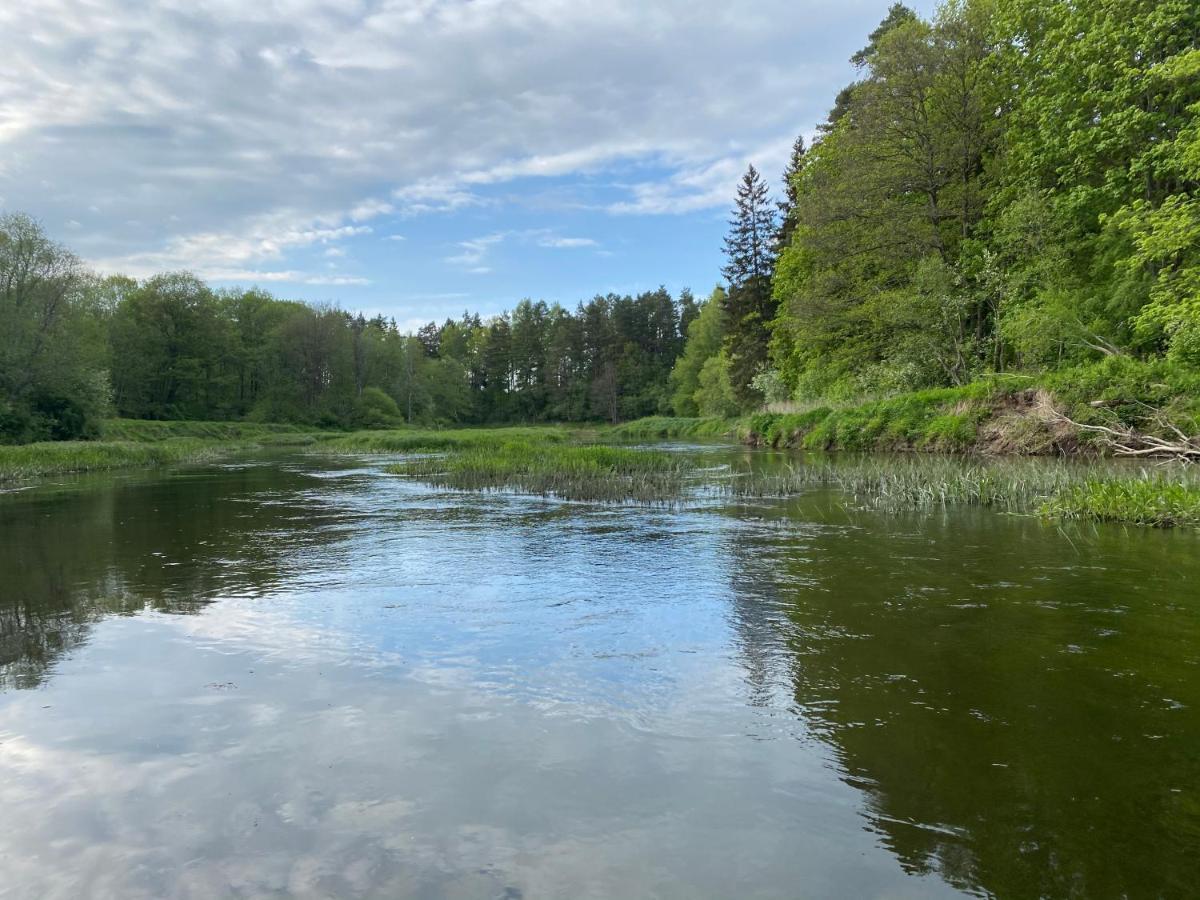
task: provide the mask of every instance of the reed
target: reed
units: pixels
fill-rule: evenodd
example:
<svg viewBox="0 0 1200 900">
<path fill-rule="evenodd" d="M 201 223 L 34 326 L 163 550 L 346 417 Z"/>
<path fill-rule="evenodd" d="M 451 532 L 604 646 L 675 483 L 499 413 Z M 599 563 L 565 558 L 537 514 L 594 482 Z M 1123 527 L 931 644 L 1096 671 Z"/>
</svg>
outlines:
<svg viewBox="0 0 1200 900">
<path fill-rule="evenodd" d="M 510 441 L 496 446 L 460 448 L 444 456 L 411 459 L 388 467 L 391 473 L 417 478 L 429 483 L 465 490 L 512 490 L 570 500 L 657 503 L 681 497 L 693 466 L 689 459 L 679 454 L 647 450 Z"/>
<path fill-rule="evenodd" d="M 566 441 L 572 434 L 568 429 L 552 426 L 534 427 L 452 429 L 402 429 L 382 431 L 363 431 L 333 436 L 323 436 L 315 449 L 328 454 L 435 452 L 499 446 L 506 443 L 517 441 L 545 443 L 558 443 Z"/>
<path fill-rule="evenodd" d="M 957 506 L 974 506 L 1012 513 L 1165 527 L 1200 524 L 1200 478 L 1184 466 L 1137 468 L 1113 463 L 1088 465 L 1040 460 L 1022 460 L 992 463 L 943 458 L 890 456 L 789 465 L 784 472 L 731 475 L 717 488 L 733 497 L 787 497 L 819 486 L 840 490 L 862 506 L 889 511 Z"/>
<path fill-rule="evenodd" d="M 151 442 L 116 441 L 52 442 L 0 447 L 0 482 L 51 475 L 111 470 L 125 468 L 153 467 L 199 461 L 212 458 L 230 449 L 230 445 L 192 438 L 174 438 Z"/>
</svg>

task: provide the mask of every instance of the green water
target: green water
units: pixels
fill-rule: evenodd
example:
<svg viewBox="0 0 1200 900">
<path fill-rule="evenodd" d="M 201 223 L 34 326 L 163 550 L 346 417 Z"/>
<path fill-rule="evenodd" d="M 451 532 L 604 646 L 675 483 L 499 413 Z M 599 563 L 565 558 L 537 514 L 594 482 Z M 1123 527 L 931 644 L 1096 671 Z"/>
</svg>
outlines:
<svg viewBox="0 0 1200 900">
<path fill-rule="evenodd" d="M 681 510 L 578 504 L 504 494 L 458 494 L 384 474 L 384 460 L 341 462 L 295 455 L 157 474 L 62 480 L 0 497 L 0 897 L 792 898 L 797 897 L 1194 897 L 1200 882 L 1200 538 L 1195 533 L 1055 525 L 978 510 L 896 516 L 857 510 L 840 495 L 818 489 L 789 501 L 709 501 Z"/>
</svg>

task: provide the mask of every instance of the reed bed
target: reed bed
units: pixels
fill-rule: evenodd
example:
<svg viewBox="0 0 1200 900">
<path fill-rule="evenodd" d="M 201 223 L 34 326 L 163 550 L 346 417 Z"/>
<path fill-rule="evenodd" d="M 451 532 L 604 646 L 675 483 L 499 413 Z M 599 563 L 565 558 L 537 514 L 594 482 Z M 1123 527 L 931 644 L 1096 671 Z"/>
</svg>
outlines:
<svg viewBox="0 0 1200 900">
<path fill-rule="evenodd" d="M 116 441 L 50 442 L 0 447 L 0 482 L 51 475 L 170 465 L 207 460 L 229 450 L 229 445 L 193 438 L 176 438 L 150 442 Z"/>
<path fill-rule="evenodd" d="M 732 475 L 718 487 L 731 496 L 746 498 L 787 497 L 818 486 L 842 490 L 858 504 L 887 511 L 970 505 L 1012 513 L 1167 527 L 1200 524 L 1200 478 L 1183 466 L 1139 468 L 1117 464 L 1085 465 L 1034 460 L 992 463 L 963 461 L 951 458 L 874 457 L 861 459 L 824 461 L 790 466 L 783 472 Z"/>
<path fill-rule="evenodd" d="M 399 453 L 452 451 L 481 448 L 492 448 L 513 442 L 557 444 L 567 441 L 571 434 L 567 429 L 551 426 L 538 427 L 447 429 L 402 429 L 382 431 L 363 431 L 333 436 L 323 436 L 316 448 L 319 452 L 332 454 L 351 453 Z"/>
<path fill-rule="evenodd" d="M 512 490 L 570 500 L 591 501 L 659 503 L 678 498 L 683 494 L 687 477 L 694 470 L 690 459 L 682 455 L 663 451 L 511 441 L 499 445 L 458 449 L 445 456 L 412 459 L 387 467 L 391 473 L 418 478 L 429 483 L 465 490 Z"/>
</svg>

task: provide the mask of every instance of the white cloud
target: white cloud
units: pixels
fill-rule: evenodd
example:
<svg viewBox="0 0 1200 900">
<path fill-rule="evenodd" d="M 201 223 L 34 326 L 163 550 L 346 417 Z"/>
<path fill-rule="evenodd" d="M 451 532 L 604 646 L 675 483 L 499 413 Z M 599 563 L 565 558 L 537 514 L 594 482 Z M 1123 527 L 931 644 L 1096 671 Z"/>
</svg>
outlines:
<svg viewBox="0 0 1200 900">
<path fill-rule="evenodd" d="M 460 252 L 444 258 L 445 262 L 462 267 L 465 271 L 475 274 L 485 274 L 491 271 L 491 267 L 483 264 L 493 247 L 504 241 L 508 235 L 504 233 L 495 233 L 486 236 L 459 242 Z"/>
<path fill-rule="evenodd" d="M 598 246 L 597 242 L 591 238 L 571 237 L 547 237 L 538 241 L 539 246 L 557 249 L 590 248 Z"/>
<path fill-rule="evenodd" d="M 280 283 L 332 286 L 363 286 L 373 283 L 365 277 L 313 274 L 292 270 L 273 271 L 269 270 L 229 269 L 214 268 L 198 270 L 197 274 L 208 280 L 219 282 L 234 282 L 243 284 Z"/>
<path fill-rule="evenodd" d="M 766 0 L 750 5 L 701 0 L 570 2 L 559 0 L 287 0 L 257 4 L 226 0 L 144 3 L 139 0 L 34 0 L 0 6 L 0 192 L 9 206 L 38 215 L 53 232 L 79 220 L 71 242 L 87 258 L 136 274 L 152 268 L 248 268 L 283 259 L 293 250 L 342 238 L 329 233 L 366 226 L 384 217 L 463 212 L 499 202 L 485 189 L 517 178 L 579 176 L 623 181 L 624 198 L 605 204 L 615 214 L 663 214 L 724 207 L 747 159 L 763 158 L 766 175 L 777 178 L 793 134 L 818 122 L 849 70 L 845 61 L 886 10 L 884 0 Z M 79 211 L 103 210 L 85 221 Z"/>
</svg>

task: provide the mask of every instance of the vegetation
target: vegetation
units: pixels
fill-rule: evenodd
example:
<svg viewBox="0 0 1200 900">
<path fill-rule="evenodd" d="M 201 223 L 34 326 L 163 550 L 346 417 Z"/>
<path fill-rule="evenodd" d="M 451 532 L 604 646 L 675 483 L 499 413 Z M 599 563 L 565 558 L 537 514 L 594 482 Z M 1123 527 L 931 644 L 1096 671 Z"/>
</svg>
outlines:
<svg viewBox="0 0 1200 900">
<path fill-rule="evenodd" d="M 0 443 L 99 437 L 105 416 L 294 423 L 308 427 L 385 430 L 405 425 L 620 421 L 655 415 L 732 418 L 768 410 L 797 417 L 763 422 L 772 442 L 787 432 L 808 446 L 960 449 L 977 444 L 987 403 L 997 410 L 996 375 L 1016 373 L 1048 395 L 1064 421 L 1078 423 L 1076 445 L 1096 444 L 1105 431 L 1195 435 L 1200 429 L 1200 106 L 1200 9 L 1187 0 L 946 0 L 928 22 L 897 2 L 852 59 L 859 76 L 839 93 L 813 144 L 795 141 L 779 204 L 753 167 L 738 186 L 726 247 L 725 284 L 698 305 L 689 292 L 596 297 L 574 309 L 528 300 L 486 322 L 473 313 L 402 335 L 392 321 L 278 299 L 260 291 L 215 291 L 185 272 L 140 280 L 95 276 L 21 214 L 0 217 Z M 1017 385 L 1006 404 L 1023 402 Z"/>
<path fill-rule="evenodd" d="M 172 438 L 151 442 L 111 441 L 63 442 L 36 443 L 17 446 L 0 446 L 0 483 L 42 476 L 111 470 L 125 468 L 145 468 L 202 461 L 228 451 L 228 444 L 192 438 Z"/>
<path fill-rule="evenodd" d="M 286 443 L 293 439 L 315 440 L 312 431 L 294 425 L 247 422 L 169 421 L 152 420 L 109 419 L 102 424 L 101 431 L 105 441 L 120 441 L 154 442 L 182 438 L 197 438 L 212 441 L 229 441 L 248 440 L 260 443 Z"/>
<path fill-rule="evenodd" d="M 1159 470 L 1135 469 L 1117 465 L 1101 468 L 1062 463 L 1011 461 L 987 463 L 948 458 L 872 456 L 794 465 L 782 473 L 750 473 L 729 481 L 727 490 L 738 497 L 787 497 L 820 486 L 838 489 L 870 508 L 892 511 L 954 506 L 976 506 L 1017 514 L 1164 527 L 1200 525 L 1200 481 L 1181 469 L 1172 477 Z"/>
<path fill-rule="evenodd" d="M 683 492 L 686 476 L 692 469 L 690 461 L 681 455 L 659 451 L 512 441 L 495 446 L 460 449 L 444 457 L 426 457 L 407 461 L 388 467 L 393 473 L 422 479 L 431 483 L 469 490 L 510 489 L 546 496 L 556 496 L 567 500 L 656 502 L 678 498 Z"/>
<path fill-rule="evenodd" d="M 284 422 L 311 428 L 386 429 L 415 424 L 620 420 L 669 411 L 669 374 L 698 308 L 686 290 L 676 301 L 663 289 L 632 296 L 600 295 L 571 312 L 558 305 L 521 301 L 513 311 L 484 321 L 476 314 L 423 327 L 416 335 L 401 334 L 393 321 L 277 299 L 259 290 L 215 291 L 187 272 L 168 273 L 139 282 L 123 277 L 100 278 L 86 271 L 70 252 L 50 240 L 28 216 L 0 216 L 0 443 L 100 437 L 102 421 L 111 414 L 140 420 Z"/>
<path fill-rule="evenodd" d="M 769 356 L 753 373 L 733 363 L 728 313 L 719 349 L 708 334 L 684 349 L 675 377 L 691 389 L 674 393 L 675 413 L 731 415 L 729 408 L 697 409 L 694 372 L 721 368 L 736 399 L 755 389 L 772 409 L 800 409 L 799 418 L 768 423 L 774 434 L 799 433 L 810 447 L 912 446 L 949 449 L 974 446 L 980 410 L 954 411 L 954 395 L 929 395 L 929 390 L 964 389 L 971 405 L 994 391 L 996 373 L 1019 373 L 1072 422 L 1145 431 L 1200 433 L 1195 400 L 1200 361 L 1200 118 L 1200 10 L 1185 0 L 950 0 L 928 22 L 896 3 L 852 60 L 861 76 L 840 93 L 813 146 L 797 142 L 787 171 L 776 256 L 766 261 L 776 304 Z M 765 207 L 752 172 L 739 192 L 730 242 L 730 284 L 746 277 L 740 254 L 749 221 L 768 221 L 745 210 Z M 1096 443 L 1097 431 L 1076 433 L 1077 444 Z M 1020 403 L 1020 385 L 1011 390 L 1009 404 Z"/>
<path fill-rule="evenodd" d="M 565 441 L 571 433 L 565 429 L 543 426 L 522 428 L 516 427 L 432 430 L 426 429 L 413 429 L 382 431 L 365 431 L 329 437 L 322 441 L 317 449 L 325 453 L 367 453 L 382 454 L 474 449 L 486 451 L 508 444 L 524 443 L 551 444 Z"/>
<path fill-rule="evenodd" d="M 713 438 L 728 437 L 738 433 L 738 425 L 734 421 L 718 417 L 661 417 L 649 417 L 609 428 L 602 432 L 603 440 L 614 442 L 622 442 L 682 438 Z"/>
</svg>

